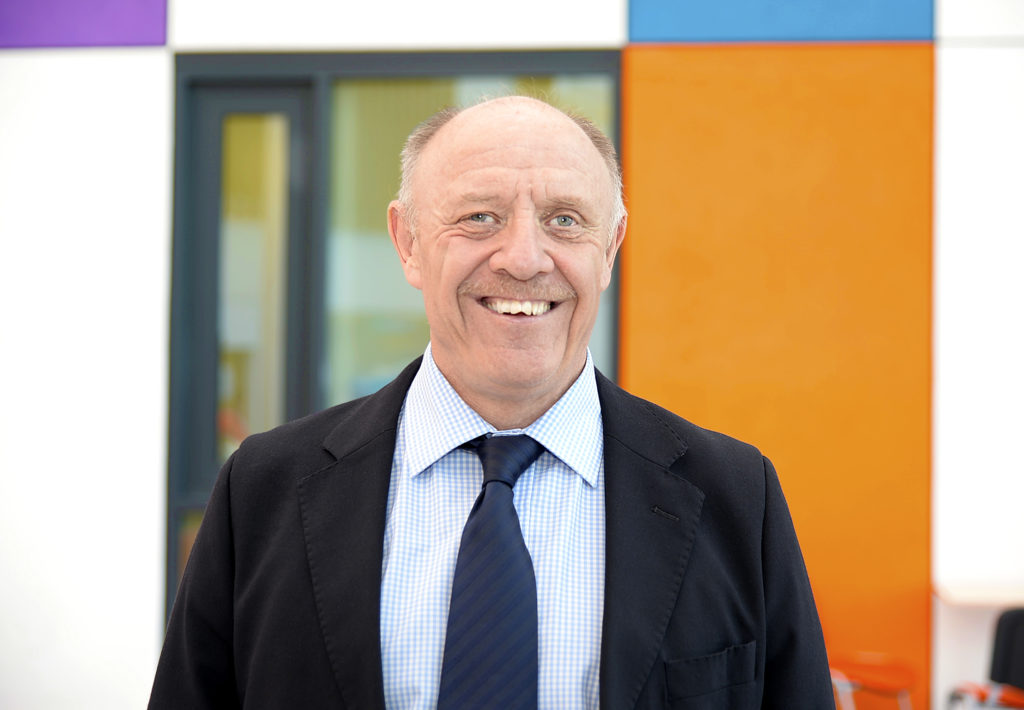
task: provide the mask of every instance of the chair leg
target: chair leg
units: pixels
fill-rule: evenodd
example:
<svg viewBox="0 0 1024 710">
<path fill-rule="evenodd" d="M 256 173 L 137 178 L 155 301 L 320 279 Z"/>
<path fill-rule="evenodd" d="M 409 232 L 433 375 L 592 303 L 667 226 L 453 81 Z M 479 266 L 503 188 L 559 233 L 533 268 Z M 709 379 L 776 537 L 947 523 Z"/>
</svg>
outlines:
<svg viewBox="0 0 1024 710">
<path fill-rule="evenodd" d="M 998 684 L 993 684 L 989 686 L 989 692 L 987 700 L 983 705 L 987 707 L 1000 707 L 1001 686 Z"/>
<path fill-rule="evenodd" d="M 840 674 L 833 671 L 832 683 L 838 703 L 837 710 L 856 710 L 856 707 L 853 695 L 854 686 Z"/>
</svg>

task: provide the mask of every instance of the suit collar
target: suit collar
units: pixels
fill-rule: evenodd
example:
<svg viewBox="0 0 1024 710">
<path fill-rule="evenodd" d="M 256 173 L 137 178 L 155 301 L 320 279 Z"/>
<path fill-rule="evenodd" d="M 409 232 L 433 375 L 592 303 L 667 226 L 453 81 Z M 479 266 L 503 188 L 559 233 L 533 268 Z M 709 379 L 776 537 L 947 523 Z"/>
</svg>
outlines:
<svg viewBox="0 0 1024 710">
<path fill-rule="evenodd" d="M 647 402 L 628 394 L 598 373 L 598 385 L 605 435 L 606 549 L 605 601 L 600 670 L 600 706 L 604 709 L 633 707 L 656 661 L 692 550 L 704 499 L 703 491 L 674 473 L 672 469 L 686 452 L 687 444 L 668 423 L 666 414 Z"/>
<path fill-rule="evenodd" d="M 689 444 L 669 426 L 665 418 L 667 413 L 649 402 L 627 392 L 612 382 L 598 370 L 596 374 L 598 393 L 601 403 L 605 437 L 614 439 L 624 444 L 637 455 L 661 466 L 669 467 L 685 454 Z"/>
<path fill-rule="evenodd" d="M 351 403 L 347 412 L 325 439 L 323 444 L 326 449 L 339 460 L 383 434 L 390 433 L 393 442 L 397 422 L 407 391 L 420 367 L 421 356 L 408 365 L 396 378 L 374 394 Z"/>
</svg>

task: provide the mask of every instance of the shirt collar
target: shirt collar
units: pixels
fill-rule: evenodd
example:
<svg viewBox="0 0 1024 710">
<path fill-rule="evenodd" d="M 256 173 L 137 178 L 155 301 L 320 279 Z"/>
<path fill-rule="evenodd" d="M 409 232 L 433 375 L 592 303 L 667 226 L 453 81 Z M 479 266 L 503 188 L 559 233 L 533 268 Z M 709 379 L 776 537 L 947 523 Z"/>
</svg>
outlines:
<svg viewBox="0 0 1024 710">
<path fill-rule="evenodd" d="M 428 344 L 420 367 L 408 391 L 404 405 L 402 426 L 416 432 L 416 446 L 405 451 L 407 469 L 412 476 L 418 475 L 453 449 L 476 437 L 498 431 L 464 402 L 437 367 Z M 543 445 L 547 450 L 575 471 L 591 486 L 596 485 L 603 456 L 603 430 L 593 362 L 588 349 L 586 363 L 580 375 L 565 394 L 541 417 L 524 429 L 508 433 L 525 433 Z"/>
</svg>

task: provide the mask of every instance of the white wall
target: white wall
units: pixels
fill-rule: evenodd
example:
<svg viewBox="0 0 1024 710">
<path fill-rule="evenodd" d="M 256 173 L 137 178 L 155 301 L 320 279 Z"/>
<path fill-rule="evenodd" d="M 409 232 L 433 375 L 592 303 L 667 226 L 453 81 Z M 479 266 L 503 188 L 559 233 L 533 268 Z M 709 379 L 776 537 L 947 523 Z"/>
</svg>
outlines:
<svg viewBox="0 0 1024 710">
<path fill-rule="evenodd" d="M 962 40 L 969 46 L 982 46 L 999 42 L 1020 44 L 1024 22 L 1024 4 L 1019 0 L 936 0 L 935 9 L 936 37 L 943 43 L 949 44 Z"/>
<path fill-rule="evenodd" d="M 1017 589 L 1024 596 L 1024 516 L 1019 513 L 1024 494 L 1024 458 L 1019 449 L 1024 436 L 1024 156 L 1024 48 L 967 48 L 959 46 L 939 49 L 936 209 L 936 354 L 934 569 L 936 583 L 949 590 L 980 589 L 972 594 Z"/>
<path fill-rule="evenodd" d="M 176 50 L 195 51 L 315 49 L 332 50 L 491 49 L 514 48 L 595 48 L 623 46 L 627 37 L 627 0 L 521 0 L 516 3 L 493 4 L 474 0 L 359 2 L 340 0 L 294 0 L 286 3 L 275 0 L 171 0 L 169 15 L 169 42 Z"/>
<path fill-rule="evenodd" d="M 164 49 L 0 51 L 0 416 L 0 707 L 28 710 L 39 708 L 140 708 L 145 704 L 162 633 L 164 528 L 172 97 L 172 62 Z"/>
<path fill-rule="evenodd" d="M 933 620 L 933 707 L 940 708 L 951 687 L 962 680 L 982 681 L 987 678 L 994 624 L 999 608 L 1024 605 L 1024 517 L 1019 513 L 1024 494 L 1024 459 L 1019 452 L 1024 430 L 1024 241 L 1024 3 L 1017 0 L 943 0 L 937 3 L 936 103 L 934 427 L 933 500 L 933 576 L 936 592 Z"/>
</svg>

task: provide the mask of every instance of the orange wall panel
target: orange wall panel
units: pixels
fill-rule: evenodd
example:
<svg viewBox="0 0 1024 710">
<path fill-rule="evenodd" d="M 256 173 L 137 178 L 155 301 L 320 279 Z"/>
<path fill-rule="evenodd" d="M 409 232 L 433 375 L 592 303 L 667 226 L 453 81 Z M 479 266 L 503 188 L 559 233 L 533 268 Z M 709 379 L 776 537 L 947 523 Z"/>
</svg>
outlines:
<svg viewBox="0 0 1024 710">
<path fill-rule="evenodd" d="M 914 706 L 926 707 L 930 651 L 930 467 L 932 106 L 933 49 L 929 44 L 632 46 L 624 53 L 622 143 L 630 223 L 621 262 L 620 378 L 626 387 L 697 422 L 757 444 L 777 465 L 803 546 L 832 656 L 868 650 L 892 654 L 910 664 L 918 677 Z"/>
</svg>

